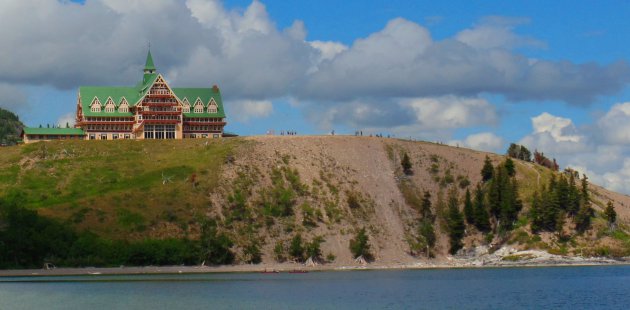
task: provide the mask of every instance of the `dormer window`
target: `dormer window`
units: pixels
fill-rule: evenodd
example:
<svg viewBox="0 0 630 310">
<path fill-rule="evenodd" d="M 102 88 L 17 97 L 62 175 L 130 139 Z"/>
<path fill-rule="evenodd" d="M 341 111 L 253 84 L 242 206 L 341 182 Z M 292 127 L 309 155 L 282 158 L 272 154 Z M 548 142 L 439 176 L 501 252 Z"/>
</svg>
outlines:
<svg viewBox="0 0 630 310">
<path fill-rule="evenodd" d="M 190 103 L 189 103 L 187 98 L 184 98 L 183 102 L 183 106 L 182 111 L 184 113 L 190 113 Z"/>
<path fill-rule="evenodd" d="M 105 112 L 107 113 L 111 113 L 115 112 L 115 106 L 113 102 L 110 97 L 107 102 L 105 106 Z"/>
<path fill-rule="evenodd" d="M 194 113 L 203 113 L 204 108 L 203 105 L 203 104 L 200 99 L 197 99 L 197 100 L 194 107 Z"/>
<path fill-rule="evenodd" d="M 208 106 L 208 113 L 217 113 L 218 110 L 216 102 L 215 103 L 214 99 L 211 99 L 211 100 Z"/>
<path fill-rule="evenodd" d="M 125 99 L 124 98 L 122 102 L 119 106 L 118 111 L 122 113 L 126 113 L 129 112 L 129 108 L 127 103 Z"/>
<path fill-rule="evenodd" d="M 95 98 L 92 103 L 90 108 L 91 112 L 101 112 L 101 106 L 99 100 Z"/>
</svg>

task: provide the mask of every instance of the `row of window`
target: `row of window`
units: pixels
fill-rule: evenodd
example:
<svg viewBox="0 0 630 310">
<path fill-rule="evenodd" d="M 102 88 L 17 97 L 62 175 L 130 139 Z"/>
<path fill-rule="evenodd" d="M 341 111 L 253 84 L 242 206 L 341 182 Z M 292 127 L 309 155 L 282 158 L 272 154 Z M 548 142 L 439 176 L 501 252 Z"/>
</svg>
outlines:
<svg viewBox="0 0 630 310">
<path fill-rule="evenodd" d="M 88 131 L 130 131 L 132 130 L 132 126 L 118 125 L 88 125 L 87 128 Z"/>
<path fill-rule="evenodd" d="M 96 140 L 98 136 L 99 141 L 100 140 L 108 140 L 108 138 L 110 135 L 106 134 L 90 134 L 89 137 L 90 140 Z M 128 134 L 111 134 L 111 137 L 112 140 L 124 139 L 130 139 L 132 135 Z"/>
<path fill-rule="evenodd" d="M 183 131 L 219 131 L 221 130 L 221 126 L 184 126 L 183 129 Z"/>
<path fill-rule="evenodd" d="M 224 120 L 221 118 L 185 118 L 185 121 L 188 122 L 209 123 L 207 122 L 221 122 Z"/>
<path fill-rule="evenodd" d="M 29 135 L 28 138 L 30 140 L 80 140 L 84 139 L 84 136 L 76 135 Z"/>
<path fill-rule="evenodd" d="M 85 119 L 89 122 L 127 122 L 132 121 L 134 120 L 130 117 L 128 118 L 110 117 L 88 117 Z"/>
</svg>

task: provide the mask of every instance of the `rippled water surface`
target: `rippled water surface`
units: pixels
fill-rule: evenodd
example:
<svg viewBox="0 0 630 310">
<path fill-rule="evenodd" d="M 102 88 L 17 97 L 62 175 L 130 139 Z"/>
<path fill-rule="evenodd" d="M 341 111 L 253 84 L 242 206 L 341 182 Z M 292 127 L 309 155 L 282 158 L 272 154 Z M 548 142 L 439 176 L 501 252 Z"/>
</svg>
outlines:
<svg viewBox="0 0 630 310">
<path fill-rule="evenodd" d="M 630 265 L 593 267 L 504 268 L 377 271 L 315 272 L 304 274 L 260 274 L 254 273 L 230 274 L 154 275 L 110 276 L 101 275 L 87 276 L 28 277 L 0 278 L 0 309 L 292 309 L 477 309 L 630 309 Z"/>
</svg>

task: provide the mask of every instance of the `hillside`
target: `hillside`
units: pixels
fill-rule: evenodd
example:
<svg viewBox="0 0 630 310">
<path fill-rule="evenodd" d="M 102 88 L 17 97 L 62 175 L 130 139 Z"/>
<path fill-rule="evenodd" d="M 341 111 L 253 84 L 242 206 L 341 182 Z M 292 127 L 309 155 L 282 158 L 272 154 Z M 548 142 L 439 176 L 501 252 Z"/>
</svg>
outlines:
<svg viewBox="0 0 630 310">
<path fill-rule="evenodd" d="M 240 263 L 261 261 L 268 263 L 293 259 L 294 244 L 298 234 L 305 252 L 319 243 L 320 260 L 335 264 L 354 264 L 354 258 L 348 247 L 358 230 L 365 227 L 373 260 L 383 264 L 411 263 L 421 261 L 446 261 L 449 256 L 449 234 L 444 201 L 449 193 L 456 193 L 458 208 L 462 210 L 465 188 L 473 189 L 482 181 L 480 172 L 487 155 L 496 167 L 506 160 L 503 156 L 431 143 L 367 137 L 343 137 L 262 136 L 216 140 L 146 141 L 61 141 L 3 148 L 0 154 L 0 196 L 11 196 L 20 191 L 22 205 L 77 231 L 92 232 L 105 240 L 145 241 L 150 240 L 200 240 L 206 245 L 208 231 L 235 255 L 228 260 Z M 569 217 L 561 232 L 532 232 L 528 218 L 531 197 L 552 179 L 552 171 L 534 164 L 515 160 L 516 178 L 523 207 L 509 232 L 495 228 L 485 234 L 468 223 L 465 227 L 463 248 L 457 256 L 475 255 L 481 250 L 492 251 L 506 245 L 520 250 L 535 249 L 563 255 L 599 255 L 620 257 L 630 255 L 630 239 L 626 233 L 630 215 L 630 197 L 608 191 L 595 185 L 588 186 L 594 211 L 589 230 L 583 233 L 576 232 Z M 424 191 L 430 192 L 436 242 L 427 256 L 418 236 L 421 214 L 421 198 Z M 616 229 L 610 230 L 604 218 L 603 208 L 611 200 L 618 214 Z M 401 168 L 401 158 L 406 152 L 411 160 L 413 175 L 406 175 Z M 201 263 L 193 258 L 185 262 Z"/>
<path fill-rule="evenodd" d="M 0 108 L 0 146 L 15 145 L 20 139 L 20 135 L 21 131 L 24 126 L 19 120 L 17 115 L 7 110 Z"/>
</svg>

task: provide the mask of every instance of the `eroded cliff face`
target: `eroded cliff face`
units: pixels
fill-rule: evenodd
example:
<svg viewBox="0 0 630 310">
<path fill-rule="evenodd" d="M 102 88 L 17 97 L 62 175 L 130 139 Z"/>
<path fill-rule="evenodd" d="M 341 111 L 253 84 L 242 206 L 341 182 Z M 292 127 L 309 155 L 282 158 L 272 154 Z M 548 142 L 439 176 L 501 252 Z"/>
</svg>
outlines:
<svg viewBox="0 0 630 310">
<path fill-rule="evenodd" d="M 289 250 L 292 237 L 298 234 L 306 241 L 321 238 L 322 257 L 335 257 L 334 262 L 348 265 L 355 260 L 349 249 L 349 243 L 359 229 L 366 228 L 375 261 L 383 263 L 407 263 L 423 260 L 445 261 L 448 257 L 449 243 L 447 224 L 445 218 L 445 202 L 448 191 L 456 193 L 461 211 L 466 188 L 472 190 L 481 180 L 480 172 L 487 155 L 496 166 L 504 161 L 506 157 L 467 149 L 429 143 L 370 137 L 345 137 L 341 136 L 319 137 L 246 137 L 245 143 L 238 147 L 223 169 L 221 186 L 211 194 L 212 207 L 209 216 L 219 218 L 241 246 L 245 247 L 254 235 L 262 246 L 263 262 L 277 261 L 280 247 L 285 250 L 285 258 L 290 260 Z M 591 229 L 583 234 L 576 234 L 570 221 L 565 224 L 565 236 L 551 233 L 532 234 L 527 217 L 530 198 L 550 177 L 551 171 L 531 163 L 515 161 L 520 197 L 524 205 L 514 229 L 506 234 L 494 230 L 489 233 L 481 233 L 471 225 L 466 225 L 464 249 L 458 254 L 472 256 L 484 247 L 492 251 L 508 244 L 516 250 L 539 249 L 565 255 L 595 254 L 605 248 L 614 248 L 617 255 L 622 255 L 628 246 L 627 242 L 609 234 L 604 220 L 596 215 Z M 430 259 L 424 246 L 418 247 L 421 199 L 425 191 L 430 193 L 436 242 L 434 247 L 429 250 Z M 594 209 L 599 213 L 606 202 L 613 201 L 621 223 L 628 222 L 630 198 L 610 192 L 596 186 L 591 186 Z M 413 174 L 404 174 L 400 162 L 405 152 L 411 159 Z M 288 211 L 273 210 L 278 205 L 283 205 Z"/>
</svg>

